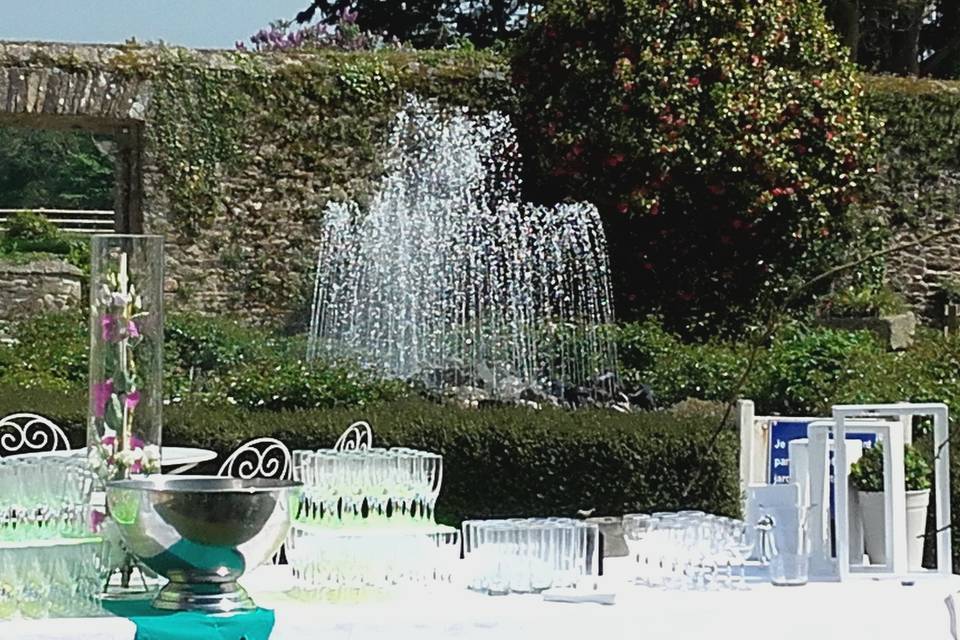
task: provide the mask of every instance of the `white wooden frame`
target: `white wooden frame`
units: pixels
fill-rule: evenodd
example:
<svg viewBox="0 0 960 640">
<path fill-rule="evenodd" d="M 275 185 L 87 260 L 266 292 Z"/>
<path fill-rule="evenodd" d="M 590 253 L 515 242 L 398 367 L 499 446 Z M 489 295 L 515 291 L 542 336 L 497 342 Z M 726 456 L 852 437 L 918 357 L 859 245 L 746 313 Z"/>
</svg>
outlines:
<svg viewBox="0 0 960 640">
<path fill-rule="evenodd" d="M 737 404 L 737 410 L 740 433 L 740 471 L 741 495 L 745 497 L 748 486 L 768 483 L 767 471 L 770 465 L 769 455 L 770 443 L 770 425 L 775 422 L 809 422 L 830 421 L 831 417 L 823 416 L 818 417 L 782 416 L 756 416 L 754 402 L 748 399 L 740 399 Z M 912 431 L 909 416 L 901 419 L 904 426 L 905 443 L 910 443 Z"/>
<path fill-rule="evenodd" d="M 753 485 L 768 484 L 767 471 L 769 467 L 770 427 L 773 422 L 811 422 L 827 418 L 790 416 L 755 416 L 755 406 L 753 401 L 746 399 L 740 399 L 737 404 L 738 419 L 740 430 L 740 472 L 741 494 L 746 501 L 746 489 Z"/>
<path fill-rule="evenodd" d="M 908 573 L 904 464 L 905 422 L 915 416 L 933 416 L 934 422 L 936 503 L 937 573 L 950 576 L 952 570 L 952 559 L 950 521 L 949 448 L 948 409 L 944 403 L 900 403 L 896 404 L 837 405 L 832 408 L 834 441 L 845 441 L 848 421 L 858 418 L 898 418 L 886 427 L 888 433 L 884 448 L 884 472 L 886 551 L 888 566 L 879 568 L 851 566 L 850 559 L 848 515 L 850 504 L 845 447 L 837 447 L 835 451 L 835 502 L 837 577 L 842 581 L 857 573 L 874 573 L 881 572 L 903 575 Z"/>
<path fill-rule="evenodd" d="M 834 420 L 817 420 L 808 426 L 809 485 L 812 510 L 810 514 L 808 531 L 811 537 L 810 573 L 819 577 L 836 577 L 836 561 L 832 553 L 830 529 L 831 517 L 829 506 L 830 482 L 829 454 L 834 442 L 830 437 L 834 424 Z M 859 504 L 854 495 L 850 494 L 850 500 L 847 518 L 849 548 L 853 557 L 863 558 L 863 530 L 859 510 Z M 869 433 L 885 439 L 887 434 L 897 423 L 880 420 L 858 420 L 855 427 L 858 433 Z M 848 471 L 853 460 L 846 458 L 852 448 L 859 450 L 859 441 L 852 439 L 847 441 L 844 454 L 845 467 Z M 835 457 L 833 467 L 837 468 L 838 462 Z"/>
</svg>

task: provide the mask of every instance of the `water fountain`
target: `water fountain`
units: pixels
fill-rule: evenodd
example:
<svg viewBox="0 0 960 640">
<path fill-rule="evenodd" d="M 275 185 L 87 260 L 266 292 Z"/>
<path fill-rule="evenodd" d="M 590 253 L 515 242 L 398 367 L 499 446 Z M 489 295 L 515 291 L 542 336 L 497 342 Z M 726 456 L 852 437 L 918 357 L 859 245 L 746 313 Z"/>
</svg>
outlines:
<svg viewBox="0 0 960 640">
<path fill-rule="evenodd" d="M 561 395 L 564 388 L 613 385 L 616 356 L 605 327 L 613 322 L 606 240 L 596 207 L 585 203 L 537 206 L 520 201 L 518 141 L 508 118 L 497 112 L 475 118 L 462 109 L 446 109 L 412 96 L 395 118 L 388 142 L 382 181 L 365 212 L 356 202 L 330 203 L 324 212 L 312 310 L 308 357 L 349 356 L 396 377 L 421 379 L 433 387 L 472 384 L 499 398 L 517 397 L 524 389 L 550 390 Z"/>
</svg>

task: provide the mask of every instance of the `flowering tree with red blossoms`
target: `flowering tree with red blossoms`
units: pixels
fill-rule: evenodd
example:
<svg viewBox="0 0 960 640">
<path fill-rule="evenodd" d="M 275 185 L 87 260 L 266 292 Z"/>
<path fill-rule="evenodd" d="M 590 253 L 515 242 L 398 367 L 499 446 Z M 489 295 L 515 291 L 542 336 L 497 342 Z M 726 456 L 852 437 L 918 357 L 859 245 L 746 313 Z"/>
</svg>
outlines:
<svg viewBox="0 0 960 640">
<path fill-rule="evenodd" d="M 802 279 L 831 266 L 857 236 L 852 207 L 869 153 L 866 118 L 859 109 L 860 88 L 855 68 L 825 20 L 819 1 L 809 0 L 554 0 L 537 16 L 517 47 L 513 70 L 523 105 L 528 148 L 537 162 L 538 188 L 552 200 L 559 194 L 593 199 L 603 211 L 610 238 L 621 315 L 659 311 L 675 326 L 736 326 L 764 296 L 782 294 L 794 279 Z"/>
</svg>

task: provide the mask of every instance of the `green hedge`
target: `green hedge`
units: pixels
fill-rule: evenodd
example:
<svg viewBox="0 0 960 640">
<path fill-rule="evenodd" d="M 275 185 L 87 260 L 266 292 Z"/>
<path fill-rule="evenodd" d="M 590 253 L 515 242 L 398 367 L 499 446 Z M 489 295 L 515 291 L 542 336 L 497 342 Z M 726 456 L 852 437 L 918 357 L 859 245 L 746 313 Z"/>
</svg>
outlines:
<svg viewBox="0 0 960 640">
<path fill-rule="evenodd" d="M 341 363 L 330 362 L 309 366 L 301 361 L 305 348 L 302 336 L 286 336 L 226 319 L 173 315 L 167 325 L 165 386 L 172 402 L 215 404 L 233 403 L 247 409 L 281 410 L 360 405 L 396 400 L 411 393 L 401 382 L 378 379 L 375 375 Z M 826 411 L 832 403 L 852 401 L 944 400 L 960 410 L 960 340 L 921 330 L 914 348 L 900 353 L 886 352 L 868 332 L 851 332 L 793 323 L 786 325 L 763 350 L 742 395 L 754 399 L 763 413 L 811 414 Z M 690 343 L 664 330 L 655 319 L 614 327 L 624 382 L 631 388 L 645 383 L 652 388 L 662 409 L 688 398 L 716 401 L 727 400 L 747 361 L 748 346 L 742 342 L 715 340 Z M 14 326 L 13 333 L 20 343 L 12 348 L 0 348 L 0 385 L 66 391 L 85 388 L 87 373 L 87 327 L 81 314 L 53 314 L 34 318 Z"/>
<path fill-rule="evenodd" d="M 165 391 L 170 400 L 219 403 L 230 402 L 242 407 L 271 410 L 356 405 L 399 398 L 406 393 L 406 386 L 396 381 L 386 380 L 346 363 L 325 361 L 308 364 L 303 361 L 307 347 L 302 336 L 286 336 L 267 329 L 253 327 L 228 318 L 176 314 L 169 317 L 165 330 Z M 67 391 L 85 388 L 88 372 L 88 338 L 87 320 L 80 312 L 39 315 L 15 324 L 11 332 L 17 343 L 11 348 L 0 347 L 0 385 Z"/>
<path fill-rule="evenodd" d="M 737 437 L 730 431 L 722 435 L 713 449 L 707 447 L 713 423 L 702 419 L 682 419 L 659 413 L 628 415 L 606 412 L 510 409 L 466 410 L 419 401 L 405 401 L 359 408 L 284 412 L 255 412 L 232 407 L 170 406 L 165 409 L 163 442 L 172 445 L 197 446 L 217 450 L 221 460 L 243 442 L 259 436 L 277 437 L 293 449 L 329 447 L 351 422 L 366 418 L 374 428 L 375 442 L 383 446 L 409 446 L 436 451 L 444 456 L 444 487 L 437 509 L 443 521 L 455 522 L 465 517 L 576 515 L 579 510 L 595 509 L 598 515 L 688 507 L 735 515 L 739 510 Z M 83 395 L 16 389 L 0 390 L 0 416 L 15 411 L 38 411 L 64 426 L 74 446 L 84 442 L 86 403 Z M 699 469 L 698 480 L 685 498 L 684 491 L 694 469 Z M 215 473 L 215 464 L 200 470 Z"/>
<path fill-rule="evenodd" d="M 22 263 L 54 257 L 63 259 L 85 272 L 89 272 L 89 255 L 90 251 L 89 238 L 62 232 L 43 215 L 27 210 L 14 213 L 8 220 L 6 230 L 0 233 L 0 261 Z"/>
<path fill-rule="evenodd" d="M 863 76 L 865 92 L 863 100 L 867 112 L 885 122 L 879 136 L 879 164 L 877 174 L 867 182 L 869 203 L 878 206 L 893 216 L 893 222 L 913 224 L 920 218 L 940 215 L 954 219 L 960 209 L 960 117 L 960 83 L 881 76 Z M 937 184 L 950 173 L 953 177 L 952 189 Z"/>
<path fill-rule="evenodd" d="M 659 412 L 634 416 L 596 412 L 529 411 L 521 409 L 463 410 L 410 400 L 364 408 L 281 412 L 250 412 L 235 407 L 171 406 L 165 412 L 164 443 L 209 448 L 220 453 L 219 460 L 197 470 L 213 474 L 226 455 L 248 439 L 263 436 L 276 436 L 293 448 L 329 447 L 348 424 L 363 417 L 373 425 L 378 446 L 415 446 L 444 454 L 446 475 L 437 513 L 442 521 L 453 523 L 469 517 L 504 517 L 552 514 L 576 515 L 579 510 L 596 509 L 597 515 L 688 507 L 728 514 L 738 513 L 738 439 L 733 431 L 724 432 L 713 451 L 706 446 L 714 421 L 682 419 Z M 85 439 L 85 399 L 83 395 L 0 387 L 0 415 L 27 410 L 38 411 L 64 426 L 73 445 L 82 446 Z M 952 456 L 951 486 L 953 523 L 960 529 L 960 455 Z M 692 469 L 699 468 L 701 475 L 686 498 L 683 493 Z M 932 451 L 929 434 L 918 439 L 917 448 L 926 455 Z M 954 546 L 954 570 L 960 570 L 960 538 Z"/>
<path fill-rule="evenodd" d="M 886 353 L 870 333 L 843 331 L 792 323 L 785 326 L 762 350 L 741 394 L 756 400 L 759 411 L 799 415 L 823 411 L 833 403 L 838 388 L 859 375 L 876 386 L 887 383 L 889 373 L 885 364 L 895 356 Z M 624 325 L 617 329 L 621 374 L 628 385 L 646 384 L 651 385 L 660 407 L 666 407 L 689 397 L 706 400 L 727 401 L 747 363 L 749 345 L 743 342 L 713 340 L 692 343 L 664 330 L 655 319 L 649 319 L 643 322 Z M 850 363 L 855 357 L 866 364 L 862 371 L 853 371 Z"/>
</svg>

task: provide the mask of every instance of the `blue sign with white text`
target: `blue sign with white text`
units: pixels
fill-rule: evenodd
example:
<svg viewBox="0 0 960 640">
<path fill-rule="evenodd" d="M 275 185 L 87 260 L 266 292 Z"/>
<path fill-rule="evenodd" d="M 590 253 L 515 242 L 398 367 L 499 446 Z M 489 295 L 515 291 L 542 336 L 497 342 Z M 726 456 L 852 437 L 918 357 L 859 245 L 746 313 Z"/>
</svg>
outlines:
<svg viewBox="0 0 960 640">
<path fill-rule="evenodd" d="M 807 428 L 810 422 L 780 421 L 770 424 L 770 453 L 769 484 L 785 484 L 789 482 L 789 441 L 807 437 Z"/>
<path fill-rule="evenodd" d="M 785 421 L 781 422 L 773 422 L 770 427 L 770 457 L 769 480 L 770 484 L 787 484 L 790 478 L 789 442 L 797 439 L 806 438 L 809 422 Z M 846 436 L 847 440 L 861 440 L 865 449 L 873 446 L 877 438 L 876 434 L 868 433 L 854 433 L 848 432 Z M 832 461 L 834 456 L 831 450 L 830 457 L 831 462 L 830 469 L 831 491 L 833 482 L 834 472 Z"/>
</svg>

